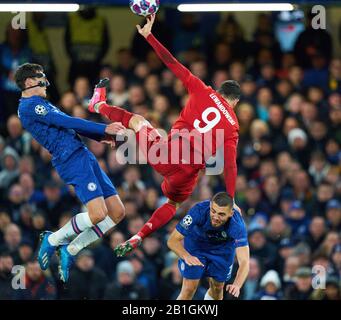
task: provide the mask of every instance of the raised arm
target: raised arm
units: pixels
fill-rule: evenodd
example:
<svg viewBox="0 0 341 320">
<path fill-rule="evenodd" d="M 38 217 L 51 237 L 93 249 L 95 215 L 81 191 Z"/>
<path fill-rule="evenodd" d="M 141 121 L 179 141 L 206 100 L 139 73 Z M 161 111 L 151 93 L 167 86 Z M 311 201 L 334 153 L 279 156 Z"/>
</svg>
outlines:
<svg viewBox="0 0 341 320">
<path fill-rule="evenodd" d="M 224 146 L 224 175 L 226 188 L 226 192 L 232 197 L 234 197 L 236 184 L 237 174 L 237 166 L 236 162 L 237 152 L 237 144 L 235 140 L 231 139 L 226 142 Z"/>
<path fill-rule="evenodd" d="M 151 31 L 155 18 L 155 14 L 147 17 L 147 23 L 142 27 L 139 25 L 136 26 L 138 31 L 148 42 L 152 46 L 156 53 L 163 62 L 175 75 L 178 78 L 182 81 L 184 85 L 189 91 L 193 90 L 197 86 L 202 86 L 206 87 L 202 81 L 196 77 L 184 66 L 157 40 L 154 36 Z"/>
<path fill-rule="evenodd" d="M 97 123 L 79 118 L 71 117 L 62 112 L 58 111 L 51 110 L 47 111 L 47 108 L 45 112 L 41 112 L 38 116 L 38 121 L 43 122 L 47 124 L 62 128 L 75 130 L 78 133 L 84 136 L 89 137 L 96 140 L 101 138 L 106 134 L 112 135 L 117 134 L 120 130 L 124 130 L 125 128 L 122 124 L 114 123 L 107 125 L 101 123 Z"/>
</svg>

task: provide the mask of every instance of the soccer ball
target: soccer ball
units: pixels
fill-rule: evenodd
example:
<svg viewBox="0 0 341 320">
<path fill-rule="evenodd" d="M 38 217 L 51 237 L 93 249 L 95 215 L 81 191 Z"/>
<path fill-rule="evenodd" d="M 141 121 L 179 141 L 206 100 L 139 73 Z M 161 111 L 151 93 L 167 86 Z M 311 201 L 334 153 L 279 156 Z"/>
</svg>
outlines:
<svg viewBox="0 0 341 320">
<path fill-rule="evenodd" d="M 156 13 L 158 10 L 160 5 L 160 1 L 158 0 L 130 0 L 129 3 L 130 8 L 132 12 L 138 15 L 146 17 L 147 16 Z"/>
</svg>

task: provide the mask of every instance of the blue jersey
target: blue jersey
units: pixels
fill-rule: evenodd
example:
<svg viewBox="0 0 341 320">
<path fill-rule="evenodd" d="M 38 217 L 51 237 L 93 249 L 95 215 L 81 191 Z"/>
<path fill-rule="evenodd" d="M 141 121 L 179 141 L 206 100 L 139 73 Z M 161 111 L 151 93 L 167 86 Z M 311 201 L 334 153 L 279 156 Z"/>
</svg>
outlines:
<svg viewBox="0 0 341 320">
<path fill-rule="evenodd" d="M 24 128 L 29 131 L 35 140 L 36 140 L 50 152 L 52 156 L 52 162 L 54 166 L 64 162 L 76 151 L 81 148 L 86 149 L 86 147 L 79 137 L 78 134 L 94 139 L 98 140 L 105 135 L 105 131 L 106 125 L 68 116 L 43 98 L 39 96 L 33 96 L 28 98 L 21 98 L 18 110 L 18 115 Z"/>
<path fill-rule="evenodd" d="M 183 260 L 179 259 L 179 268 L 182 275 L 188 279 L 199 279 L 204 276 L 211 277 L 220 282 L 226 281 L 231 277 L 232 269 L 235 253 L 235 249 L 239 247 L 248 246 L 247 230 L 241 214 L 237 210 L 233 209 L 233 215 L 225 224 L 219 227 L 212 227 L 210 217 L 210 201 L 208 200 L 199 203 L 192 207 L 186 216 L 176 225 L 176 230 L 184 236 L 184 247 L 190 254 L 197 257 L 204 265 L 204 267 L 186 265 Z"/>
<path fill-rule="evenodd" d="M 210 201 L 208 200 L 197 204 L 191 208 L 187 215 L 180 221 L 176 228 L 181 234 L 185 236 L 185 246 L 192 246 L 200 248 L 226 251 L 230 249 L 234 249 L 237 247 L 248 245 L 247 232 L 245 224 L 240 214 L 237 210 L 233 209 L 234 213 L 227 223 L 219 227 L 214 227 L 211 225 L 210 214 Z"/>
</svg>

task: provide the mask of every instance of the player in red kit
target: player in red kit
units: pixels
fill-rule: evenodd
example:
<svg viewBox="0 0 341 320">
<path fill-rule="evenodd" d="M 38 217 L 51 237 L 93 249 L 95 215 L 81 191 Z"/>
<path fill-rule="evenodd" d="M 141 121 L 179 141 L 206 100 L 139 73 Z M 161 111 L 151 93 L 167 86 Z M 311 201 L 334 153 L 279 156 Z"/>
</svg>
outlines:
<svg viewBox="0 0 341 320">
<path fill-rule="evenodd" d="M 235 81 L 231 80 L 225 81 L 217 91 L 206 85 L 173 57 L 171 53 L 152 35 L 151 30 L 156 15 L 152 15 L 147 18 L 147 22 L 144 27 L 137 26 L 138 31 L 149 43 L 163 62 L 182 82 L 188 91 L 189 98 L 187 103 L 168 135 L 167 139 L 163 139 L 144 117 L 128 112 L 122 108 L 106 105 L 106 96 L 105 81 L 100 82 L 97 86 L 89 105 L 89 110 L 104 115 L 114 122 L 120 122 L 127 128 L 134 130 L 140 147 L 146 156 L 150 149 L 157 144 L 161 145 L 159 154 L 166 154 L 166 162 L 154 163 L 147 157 L 149 164 L 165 178 L 161 186 L 164 195 L 168 198 L 168 202 L 156 210 L 151 217 L 138 233 L 128 240 L 115 248 L 116 255 L 122 256 L 139 246 L 143 239 L 170 221 L 175 214 L 177 207 L 191 195 L 198 178 L 199 171 L 205 168 L 205 162 L 210 156 L 214 156 L 218 148 L 224 147 L 224 173 L 227 193 L 234 198 L 237 173 L 236 158 L 239 126 L 237 118 L 233 110 L 240 98 L 240 85 Z M 189 154 L 184 154 L 181 149 L 176 153 L 178 162 L 173 163 L 175 152 L 171 150 L 171 143 L 178 140 L 180 145 L 189 144 Z M 166 147 L 168 152 L 162 152 L 162 146 Z M 182 135 L 181 132 L 189 132 L 191 135 Z M 142 144 L 141 139 L 148 142 Z"/>
</svg>

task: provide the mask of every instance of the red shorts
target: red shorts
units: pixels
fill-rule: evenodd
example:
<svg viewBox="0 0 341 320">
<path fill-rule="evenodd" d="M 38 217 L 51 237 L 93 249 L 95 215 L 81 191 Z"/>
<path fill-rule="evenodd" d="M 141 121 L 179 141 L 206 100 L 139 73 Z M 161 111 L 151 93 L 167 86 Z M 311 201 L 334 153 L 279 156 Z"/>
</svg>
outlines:
<svg viewBox="0 0 341 320">
<path fill-rule="evenodd" d="M 154 164 L 148 159 L 148 163 L 159 173 L 165 178 L 161 185 L 162 190 L 165 196 L 169 199 L 175 202 L 182 202 L 186 200 L 192 193 L 196 185 L 198 178 L 199 171 L 205 167 L 203 164 L 197 164 L 193 165 L 189 164 L 171 164 L 169 158 L 166 164 L 164 163 L 160 163 Z M 146 158 L 149 150 L 154 145 L 154 141 L 144 144 L 144 147 L 139 144 L 140 149 Z M 170 155 L 170 146 L 167 142 L 167 139 L 163 139 L 164 146 L 168 149 L 167 155 Z M 140 135 L 145 134 L 145 132 L 141 132 Z"/>
<path fill-rule="evenodd" d="M 165 165 L 158 165 L 165 167 L 161 169 L 165 169 L 169 170 L 169 174 L 164 175 L 164 180 L 161 185 L 162 190 L 165 196 L 169 199 L 175 202 L 182 202 L 189 198 L 192 193 L 197 183 L 200 168 L 188 165 L 176 164 L 169 164 Z"/>
</svg>

